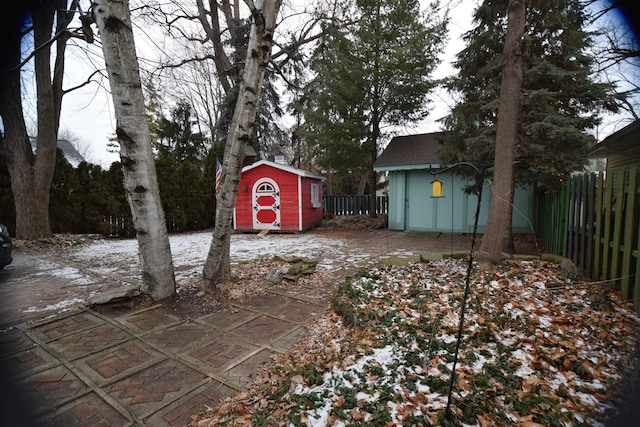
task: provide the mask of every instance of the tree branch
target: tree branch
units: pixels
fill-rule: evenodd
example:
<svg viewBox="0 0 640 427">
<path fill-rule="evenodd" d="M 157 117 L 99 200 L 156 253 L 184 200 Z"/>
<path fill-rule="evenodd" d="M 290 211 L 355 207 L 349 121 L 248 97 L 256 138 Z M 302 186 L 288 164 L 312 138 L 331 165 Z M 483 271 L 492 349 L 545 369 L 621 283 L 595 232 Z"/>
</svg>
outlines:
<svg viewBox="0 0 640 427">
<path fill-rule="evenodd" d="M 63 90 L 62 93 L 64 95 L 79 89 L 93 82 L 92 77 L 96 75 L 96 74 L 100 74 L 100 70 L 97 70 L 92 73 L 89 76 L 86 81 L 80 84 L 75 86 L 68 89 Z"/>
<path fill-rule="evenodd" d="M 9 69 L 0 70 L 2 72 L 12 72 L 18 70 L 28 63 L 31 59 L 35 57 L 36 53 L 43 49 L 47 48 L 53 43 L 58 40 L 60 36 L 66 33 L 70 33 L 67 29 L 57 32 L 53 37 L 34 49 L 28 56 L 15 66 Z"/>
</svg>

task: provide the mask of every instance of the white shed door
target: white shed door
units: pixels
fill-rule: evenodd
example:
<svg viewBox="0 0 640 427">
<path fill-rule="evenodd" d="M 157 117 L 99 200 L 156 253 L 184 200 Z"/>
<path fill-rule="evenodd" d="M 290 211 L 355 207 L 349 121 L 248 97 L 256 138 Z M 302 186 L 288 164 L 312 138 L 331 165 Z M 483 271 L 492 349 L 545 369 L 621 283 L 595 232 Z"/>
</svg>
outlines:
<svg viewBox="0 0 640 427">
<path fill-rule="evenodd" d="M 264 178 L 254 184 L 252 192 L 253 220 L 253 228 L 257 230 L 280 230 L 280 194 L 278 185 L 272 179 Z"/>
</svg>

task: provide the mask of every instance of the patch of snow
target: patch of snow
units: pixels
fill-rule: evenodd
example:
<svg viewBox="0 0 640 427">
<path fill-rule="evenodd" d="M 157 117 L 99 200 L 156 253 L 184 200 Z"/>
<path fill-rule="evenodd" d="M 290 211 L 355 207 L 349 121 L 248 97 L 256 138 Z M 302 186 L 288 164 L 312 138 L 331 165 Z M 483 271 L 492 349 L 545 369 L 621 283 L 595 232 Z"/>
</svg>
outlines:
<svg viewBox="0 0 640 427">
<path fill-rule="evenodd" d="M 371 261 L 371 255 L 365 251 L 358 253 L 357 248 L 349 247 L 349 251 L 345 250 L 346 243 L 342 239 L 328 238 L 308 233 L 310 234 L 274 234 L 262 235 L 232 234 L 230 242 L 231 263 L 238 263 L 276 254 L 284 258 L 300 257 L 318 259 L 318 268 L 333 270 L 346 263 L 362 266 Z M 138 277 L 140 266 L 137 239 L 114 239 L 97 241 L 70 252 L 69 258 L 92 266 L 92 270 L 99 273 L 108 274 L 116 271 L 120 274 Z M 173 261 L 177 280 L 194 277 L 200 274 L 210 247 L 212 236 L 210 231 L 170 235 L 169 238 Z"/>
<path fill-rule="evenodd" d="M 79 304 L 83 304 L 85 301 L 81 298 L 76 297 L 71 299 L 62 301 L 58 303 L 52 305 L 48 305 L 45 307 L 41 307 L 33 306 L 28 308 L 23 311 L 29 313 L 44 311 L 55 310 L 60 311 L 64 311 L 70 307 Z"/>
<path fill-rule="evenodd" d="M 443 333 L 439 333 L 437 337 L 439 339 L 443 341 L 447 344 L 449 344 L 457 341 L 457 338 L 454 336 L 449 334 Z"/>
<path fill-rule="evenodd" d="M 542 316 L 538 316 L 538 321 L 540 326 L 546 328 L 551 328 L 552 324 L 552 320 L 551 317 L 544 315 Z"/>
</svg>

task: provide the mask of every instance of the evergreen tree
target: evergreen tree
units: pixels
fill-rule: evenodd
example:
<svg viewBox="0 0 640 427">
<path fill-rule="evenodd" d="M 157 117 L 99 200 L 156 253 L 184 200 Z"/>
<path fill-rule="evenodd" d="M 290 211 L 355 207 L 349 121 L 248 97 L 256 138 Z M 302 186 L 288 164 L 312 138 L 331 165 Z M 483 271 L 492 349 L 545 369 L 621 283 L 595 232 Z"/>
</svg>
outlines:
<svg viewBox="0 0 640 427">
<path fill-rule="evenodd" d="M 114 226 L 109 230 L 105 230 L 105 232 L 125 237 L 132 237 L 134 234 L 132 223 L 132 216 L 123 185 L 124 176 L 120 162 L 113 162 L 109 169 L 103 172 L 103 190 L 106 195 L 105 202 L 105 216 Z"/>
<path fill-rule="evenodd" d="M 209 208 L 212 194 L 205 184 L 204 174 L 206 169 L 206 149 L 211 143 L 200 131 L 195 133 L 191 105 L 182 99 L 172 111 L 170 120 L 162 115 L 158 109 L 154 109 L 156 116 L 152 114 L 150 128 L 153 134 L 156 151 L 156 168 L 162 203 L 168 230 L 173 231 L 202 228 L 210 225 L 212 216 Z"/>
<path fill-rule="evenodd" d="M 180 100 L 176 106 L 171 112 L 171 119 L 161 116 L 152 120 L 150 127 L 154 141 L 158 157 L 169 157 L 179 164 L 183 162 L 188 161 L 200 166 L 203 165 L 204 160 L 208 143 L 207 138 L 200 132 L 194 132 L 194 124 L 191 105 L 186 100 Z"/>
<path fill-rule="evenodd" d="M 285 142 L 285 133 L 282 129 L 278 119 L 282 117 L 284 113 L 280 105 L 280 96 L 276 87 L 276 76 L 270 69 L 265 70 L 264 82 L 259 101 L 255 122 L 255 131 L 251 136 L 248 143 L 258 153 L 258 157 L 267 158 L 274 149 Z M 246 19 L 236 19 L 230 24 L 234 27 L 233 36 L 229 42 L 234 51 L 230 58 L 232 62 L 232 72 L 228 72 L 226 76 L 233 85 L 225 91 L 224 100 L 220 109 L 220 116 L 216 123 L 216 134 L 214 138 L 214 144 L 223 145 L 228 136 L 229 128 L 238 98 L 239 82 L 245 60 L 251 26 L 251 21 Z"/>
<path fill-rule="evenodd" d="M 173 159 L 168 155 L 160 155 L 156 161 L 157 176 L 161 199 L 167 225 L 167 229 L 172 232 L 177 230 L 185 222 L 178 203 L 177 196 L 182 190 L 177 183 L 176 176 L 177 165 Z"/>
<path fill-rule="evenodd" d="M 49 216 L 52 232 L 57 233 L 70 233 L 79 232 L 76 228 L 80 221 L 81 215 L 79 203 L 77 202 L 79 191 L 79 182 L 76 172 L 66 159 L 61 149 L 57 149 L 56 158 L 56 163 L 50 191 Z"/>
<path fill-rule="evenodd" d="M 522 43 L 523 79 L 521 89 L 517 139 L 514 145 L 516 181 L 552 187 L 557 186 L 571 173 L 583 169 L 586 164 L 588 147 L 596 141 L 589 133 L 600 121 L 599 112 L 603 110 L 616 111 L 614 87 L 608 83 L 597 82 L 594 72 L 594 59 L 587 54 L 593 36 L 586 29 L 586 11 L 579 0 L 552 1 L 529 2 L 526 10 L 525 33 Z M 455 64 L 460 73 L 449 82 L 449 87 L 460 99 L 445 121 L 446 134 L 439 154 L 444 162 L 471 161 L 479 167 L 487 167 L 490 173 L 493 165 L 499 91 L 502 74 L 503 54 L 508 0 L 485 0 L 475 12 L 475 27 L 464 36 L 467 47 L 458 54 Z"/>
<path fill-rule="evenodd" d="M 80 220 L 75 229 L 77 233 L 105 233 L 106 229 L 104 222 L 109 213 L 108 200 L 109 202 L 109 194 L 104 184 L 104 177 L 102 169 L 99 165 L 95 165 L 85 162 L 81 162 L 75 170 L 77 175 L 78 189 L 76 202 L 79 207 L 80 213 Z M 124 188 L 121 186 L 120 192 L 124 195 Z"/>
<path fill-rule="evenodd" d="M 208 209 L 209 201 L 209 195 L 206 184 L 206 180 L 203 176 L 203 172 L 200 167 L 190 162 L 183 162 L 178 167 L 176 171 L 176 183 L 180 190 L 175 195 L 176 200 L 185 221 L 181 225 L 183 229 L 191 230 L 202 229 L 210 224 L 211 213 Z"/>
<path fill-rule="evenodd" d="M 424 18 L 419 9 L 420 3 L 414 0 L 357 0 L 353 10 L 346 10 L 343 15 L 352 18 L 347 25 L 326 25 L 311 68 L 315 77 L 307 89 L 307 102 L 304 106 L 305 124 L 304 130 L 308 142 L 317 147 L 318 164 L 328 170 L 334 170 L 341 176 L 364 176 L 363 182 L 368 182 L 371 203 L 375 203 L 376 175 L 372 168 L 385 135 L 383 129 L 418 121 L 426 116 L 428 103 L 427 95 L 436 83 L 428 78 L 437 65 L 446 29 L 445 23 L 435 20 L 437 4 L 433 5 L 428 18 Z M 369 211 L 375 216 L 375 209 Z"/>
</svg>

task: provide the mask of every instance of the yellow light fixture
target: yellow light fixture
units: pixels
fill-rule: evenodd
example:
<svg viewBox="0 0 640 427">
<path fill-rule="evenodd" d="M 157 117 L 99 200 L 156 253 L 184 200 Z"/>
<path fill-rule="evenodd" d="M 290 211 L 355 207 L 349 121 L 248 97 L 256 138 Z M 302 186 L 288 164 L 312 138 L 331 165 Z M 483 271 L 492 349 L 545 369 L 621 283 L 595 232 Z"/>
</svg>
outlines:
<svg viewBox="0 0 640 427">
<path fill-rule="evenodd" d="M 440 198 L 444 197 L 443 192 L 443 187 L 442 189 L 443 184 L 442 181 L 441 181 L 436 178 L 435 180 L 431 182 L 432 186 L 432 193 L 431 197 L 434 198 Z"/>
</svg>

